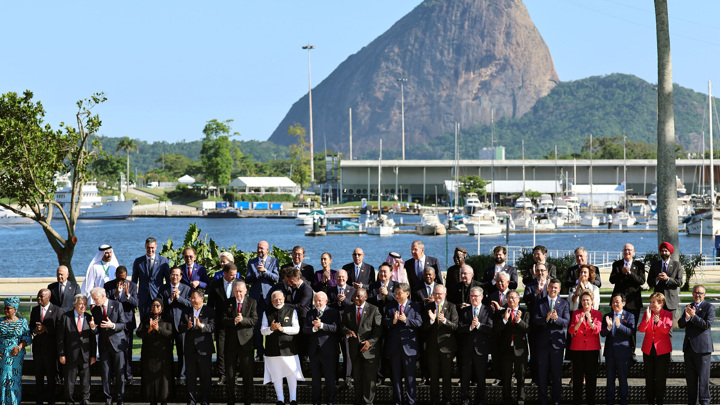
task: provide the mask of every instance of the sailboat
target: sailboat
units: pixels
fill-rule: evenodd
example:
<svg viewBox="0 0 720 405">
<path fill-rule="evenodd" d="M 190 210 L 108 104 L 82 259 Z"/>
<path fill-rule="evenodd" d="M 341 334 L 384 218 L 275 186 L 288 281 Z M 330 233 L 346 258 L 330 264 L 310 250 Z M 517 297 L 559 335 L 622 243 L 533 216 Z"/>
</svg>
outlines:
<svg viewBox="0 0 720 405">
<path fill-rule="evenodd" d="M 394 230 L 395 224 L 393 220 L 382 214 L 381 185 L 382 161 L 382 140 L 380 140 L 380 152 L 378 170 L 378 212 L 377 217 L 373 218 L 369 214 L 365 226 L 367 234 L 371 235 L 388 236 L 394 234 Z"/>
<path fill-rule="evenodd" d="M 590 196 L 589 207 L 590 211 L 589 214 L 582 216 L 580 224 L 582 226 L 599 227 L 599 218 L 594 216 L 593 211 L 593 158 L 593 150 L 592 133 L 590 136 L 590 161 L 589 174 Z"/>
</svg>

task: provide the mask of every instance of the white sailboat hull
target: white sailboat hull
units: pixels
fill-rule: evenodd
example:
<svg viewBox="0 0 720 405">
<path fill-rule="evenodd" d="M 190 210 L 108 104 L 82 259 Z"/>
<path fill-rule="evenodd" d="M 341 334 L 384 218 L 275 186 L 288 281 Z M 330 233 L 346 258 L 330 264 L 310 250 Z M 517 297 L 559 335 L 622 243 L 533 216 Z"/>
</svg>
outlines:
<svg viewBox="0 0 720 405">
<path fill-rule="evenodd" d="M 492 235 L 501 234 L 504 228 L 501 224 L 495 223 L 473 223 L 471 222 L 466 224 L 467 229 L 469 235 Z"/>
<path fill-rule="evenodd" d="M 580 223 L 582 227 L 583 226 L 598 227 L 600 223 L 600 221 L 598 217 L 592 216 L 583 216 Z"/>
<path fill-rule="evenodd" d="M 711 236 L 720 235 L 720 219 L 717 214 L 710 218 L 705 218 L 699 221 L 694 222 L 686 224 L 686 232 L 690 235 L 700 235 L 702 231 L 702 236 Z"/>
</svg>

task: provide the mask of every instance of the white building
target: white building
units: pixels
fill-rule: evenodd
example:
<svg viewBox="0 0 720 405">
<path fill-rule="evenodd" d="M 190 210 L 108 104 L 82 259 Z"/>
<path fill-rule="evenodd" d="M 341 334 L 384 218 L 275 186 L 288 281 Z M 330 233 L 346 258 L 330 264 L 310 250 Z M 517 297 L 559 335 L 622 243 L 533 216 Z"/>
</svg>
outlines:
<svg viewBox="0 0 720 405">
<path fill-rule="evenodd" d="M 288 194 L 296 195 L 301 192 L 300 186 L 296 184 L 287 177 L 237 177 L 229 183 L 229 188 L 233 188 L 242 193 L 252 193 L 265 194 L 269 193 Z"/>
</svg>

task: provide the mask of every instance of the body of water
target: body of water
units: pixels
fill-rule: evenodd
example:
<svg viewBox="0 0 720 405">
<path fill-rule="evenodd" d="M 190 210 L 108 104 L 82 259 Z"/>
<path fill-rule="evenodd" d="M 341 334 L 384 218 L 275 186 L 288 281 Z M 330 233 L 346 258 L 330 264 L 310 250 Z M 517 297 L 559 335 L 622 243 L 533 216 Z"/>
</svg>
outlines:
<svg viewBox="0 0 720 405">
<path fill-rule="evenodd" d="M 235 245 L 243 251 L 255 251 L 258 240 L 264 240 L 285 250 L 299 244 L 306 249 L 306 261 L 318 268 L 320 254 L 330 252 L 333 257 L 332 268 L 337 269 L 350 262 L 352 251 L 358 247 L 365 251 L 365 261 L 377 267 L 391 250 L 400 253 L 406 261 L 410 256 L 410 246 L 414 240 L 423 240 L 426 254 L 437 257 L 444 268 L 451 264 L 454 248 L 459 245 L 474 255 L 478 250 L 478 238 L 463 233 L 444 236 L 421 236 L 413 234 L 399 234 L 387 237 L 364 235 L 333 235 L 322 237 L 304 237 L 305 227 L 297 226 L 294 219 L 234 218 L 226 219 L 200 218 L 137 218 L 130 220 L 105 220 L 79 221 L 76 230 L 78 241 L 73 259 L 73 267 L 77 276 L 83 276 L 98 247 L 106 243 L 112 245 L 120 264 L 130 267 L 134 259 L 144 254 L 144 242 L 147 237 L 155 237 L 161 245 L 171 238 L 176 247 L 180 246 L 191 223 L 196 223 L 202 232 L 221 246 Z M 57 266 L 57 258 L 39 225 L 0 226 L 0 258 L 0 277 L 53 277 Z M 510 234 L 509 246 L 532 247 L 535 243 L 544 245 L 550 250 L 571 250 L 578 246 L 584 246 L 590 251 L 613 251 L 619 255 L 625 242 L 634 244 L 638 254 L 658 250 L 657 232 L 650 230 L 648 232 L 632 233 L 564 233 L 536 234 L 533 242 L 533 234 Z M 686 254 L 697 254 L 700 250 L 699 238 L 681 233 L 679 251 Z M 506 244 L 505 235 L 480 237 L 480 253 L 489 253 L 494 245 Z M 710 256 L 713 252 L 713 237 L 703 237 L 703 253 Z M 413 223 L 420 221 L 418 216 L 395 215 L 396 222 Z M 53 223 L 62 235 L 64 228 L 59 220 Z"/>
</svg>

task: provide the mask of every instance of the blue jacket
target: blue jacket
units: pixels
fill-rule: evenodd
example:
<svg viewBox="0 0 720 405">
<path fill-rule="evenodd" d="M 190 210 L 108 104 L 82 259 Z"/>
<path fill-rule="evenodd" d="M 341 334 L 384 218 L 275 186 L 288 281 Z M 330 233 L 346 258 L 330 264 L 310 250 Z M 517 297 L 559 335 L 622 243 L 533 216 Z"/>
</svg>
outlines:
<svg viewBox="0 0 720 405">
<path fill-rule="evenodd" d="M 547 314 L 551 311 L 549 299 L 545 296 L 536 300 L 532 312 L 531 324 L 535 330 L 534 338 L 538 344 L 537 345 L 538 350 L 546 350 L 550 345 L 555 349 L 564 349 L 566 346 L 565 333 L 570 323 L 570 318 L 569 303 L 564 299 L 557 297 L 554 308 L 558 316 L 557 320 L 551 319 L 547 321 Z"/>
<path fill-rule="evenodd" d="M 703 301 L 700 305 L 693 317 L 687 320 L 684 312 L 684 308 L 678 308 L 683 311 L 678 322 L 679 328 L 686 328 L 683 346 L 683 350 L 688 351 L 688 345 L 692 348 L 694 352 L 699 354 L 712 353 L 713 349 L 713 344 L 711 334 L 711 326 L 715 318 L 715 309 L 713 305 L 707 301 Z"/>
<path fill-rule="evenodd" d="M 268 303 L 267 296 L 270 290 L 279 280 L 279 265 L 277 259 L 270 256 L 266 257 L 265 272 L 261 273 L 257 269 L 259 262 L 258 256 L 249 260 L 247 266 L 245 279 L 246 283 L 250 284 L 249 296 L 257 301 L 259 308 L 263 308 Z"/>
<path fill-rule="evenodd" d="M 418 330 L 422 325 L 422 319 L 420 305 L 407 299 L 403 311 L 407 319 L 403 322 L 399 320 L 394 324 L 393 323 L 395 312 L 399 310 L 399 304 L 396 300 L 385 305 L 382 323 L 387 329 L 385 340 L 385 355 L 391 355 L 400 354 L 402 350 L 408 356 L 417 356 L 419 351 L 418 340 Z"/>
<path fill-rule="evenodd" d="M 210 281 L 209 280 L 206 269 L 201 265 L 195 262 L 193 265 L 192 279 L 188 277 L 188 273 L 187 264 L 180 265 L 180 269 L 182 270 L 182 277 L 180 283 L 188 285 L 194 281 L 199 281 L 198 288 L 206 289 Z"/>
<path fill-rule="evenodd" d="M 131 279 L 138 287 L 138 307 L 140 311 L 141 319 L 150 313 L 150 304 L 152 300 L 158 296 L 160 288 L 165 284 L 170 284 L 170 269 L 168 260 L 164 257 L 156 254 L 154 264 L 152 269 L 148 269 L 147 257 L 146 255 L 136 258 L 132 266 L 132 272 Z"/>
<path fill-rule="evenodd" d="M 620 315 L 620 326 L 616 328 L 615 335 L 612 334 L 612 330 L 608 330 L 606 319 L 609 317 L 612 322 L 614 318 L 614 311 L 604 314 L 602 321 L 602 326 L 600 331 L 600 335 L 606 338 L 605 342 L 603 355 L 606 357 L 629 358 L 632 356 L 631 340 L 635 332 L 635 327 L 636 323 L 633 314 L 624 309 Z"/>
<path fill-rule="evenodd" d="M 126 336 L 124 332 L 126 325 L 122 305 L 116 301 L 109 299 L 107 301 L 107 319 L 115 324 L 113 328 L 103 328 L 100 326 L 104 319 L 102 306 L 96 306 L 90 311 L 93 317 L 96 325 L 98 338 L 98 349 L 99 353 L 103 353 L 108 343 L 114 352 L 118 352 L 126 350 L 128 344 Z"/>
</svg>

